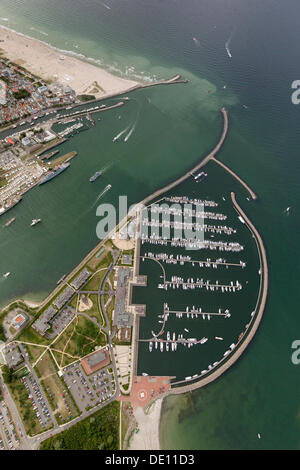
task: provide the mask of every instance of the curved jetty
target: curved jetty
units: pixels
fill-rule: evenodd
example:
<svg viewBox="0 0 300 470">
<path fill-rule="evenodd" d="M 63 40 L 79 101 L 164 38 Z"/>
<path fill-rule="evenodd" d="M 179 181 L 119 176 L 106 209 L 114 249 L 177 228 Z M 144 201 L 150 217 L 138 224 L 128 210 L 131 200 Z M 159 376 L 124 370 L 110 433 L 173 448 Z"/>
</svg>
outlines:
<svg viewBox="0 0 300 470">
<path fill-rule="evenodd" d="M 257 200 L 257 196 L 254 192 L 245 181 L 236 174 L 236 173 L 223 163 L 218 160 L 214 157 L 212 157 L 212 161 L 213 160 L 219 165 L 222 167 L 228 172 L 236 179 L 240 182 L 250 194 L 253 200 Z"/>
<path fill-rule="evenodd" d="M 238 204 L 236 200 L 234 192 L 231 192 L 231 199 L 238 216 L 249 229 L 256 243 L 259 257 L 260 269 L 259 268 L 260 284 L 255 309 L 252 313 L 251 319 L 248 324 L 244 333 L 240 335 L 238 341 L 230 346 L 230 350 L 226 351 L 223 358 L 219 362 L 218 367 L 202 371 L 201 375 L 196 374 L 193 377 L 171 382 L 171 388 L 168 393 L 182 393 L 205 386 L 219 377 L 230 367 L 234 364 L 243 353 L 254 336 L 259 326 L 266 305 L 268 289 L 268 269 L 266 253 L 262 239 L 258 231 Z M 191 177 L 203 167 L 211 160 L 219 165 L 236 179 L 249 193 L 252 199 L 256 200 L 257 196 L 247 183 L 234 172 L 216 158 L 217 153 L 221 150 L 227 136 L 229 128 L 229 121 L 226 109 L 222 107 L 221 112 L 223 119 L 223 127 L 220 138 L 215 146 L 208 155 L 201 160 L 193 169 L 189 171 L 179 178 L 153 193 L 139 203 L 145 206 L 162 195 Z M 138 342 L 154 341 L 155 337 L 148 340 L 139 340 L 138 334 L 133 337 L 134 372 L 137 373 Z M 135 259 L 135 275 L 138 276 L 140 258 L 147 258 L 147 255 L 141 255 L 139 251 Z M 139 322 L 140 316 L 137 312 L 135 320 L 137 332 L 139 330 Z M 161 330 L 156 336 L 156 338 L 164 331 L 165 321 L 161 321 L 162 325 Z M 164 342 L 162 338 L 158 341 Z M 158 262 L 158 259 L 151 259 Z M 141 315 L 145 315 L 144 311 Z"/>
<path fill-rule="evenodd" d="M 168 191 L 192 176 L 193 173 L 196 172 L 212 159 L 213 159 L 222 147 L 226 138 L 228 132 L 229 126 L 228 114 L 224 106 L 221 111 L 223 118 L 223 128 L 221 136 L 218 142 L 211 152 L 199 163 L 197 165 L 182 176 L 169 184 L 158 190 L 153 193 L 142 201 L 139 203 L 145 205 L 153 199 L 159 196 L 163 193 Z"/>
</svg>

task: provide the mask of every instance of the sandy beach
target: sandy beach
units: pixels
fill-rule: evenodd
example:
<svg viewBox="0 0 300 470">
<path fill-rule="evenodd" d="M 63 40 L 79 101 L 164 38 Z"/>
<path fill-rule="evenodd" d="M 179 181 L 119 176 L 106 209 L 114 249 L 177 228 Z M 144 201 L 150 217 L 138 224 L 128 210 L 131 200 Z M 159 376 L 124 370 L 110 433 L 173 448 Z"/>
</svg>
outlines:
<svg viewBox="0 0 300 470">
<path fill-rule="evenodd" d="M 98 98 L 117 93 L 125 92 L 138 84 L 137 82 L 123 79 L 113 75 L 97 66 L 61 52 L 49 46 L 38 40 L 29 38 L 0 26 L 0 51 L 4 57 L 23 67 L 35 75 L 51 83 L 58 82 L 66 86 L 70 86 L 78 94 L 91 94 Z"/>
<path fill-rule="evenodd" d="M 128 450 L 160 450 L 159 435 L 159 429 L 161 409 L 163 400 L 164 399 L 160 398 L 155 401 L 153 405 L 152 405 L 148 414 L 145 414 L 143 408 L 139 407 L 134 411 L 134 415 L 138 423 L 139 428 L 139 432 L 137 434 L 135 433 L 131 441 L 130 446 Z"/>
</svg>

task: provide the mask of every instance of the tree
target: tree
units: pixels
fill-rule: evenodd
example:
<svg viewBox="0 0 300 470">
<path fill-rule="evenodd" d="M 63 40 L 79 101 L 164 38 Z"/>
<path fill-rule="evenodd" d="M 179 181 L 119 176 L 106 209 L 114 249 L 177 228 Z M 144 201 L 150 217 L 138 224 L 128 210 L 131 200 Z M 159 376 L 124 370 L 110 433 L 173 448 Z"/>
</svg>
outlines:
<svg viewBox="0 0 300 470">
<path fill-rule="evenodd" d="M 2 370 L 3 379 L 5 383 L 10 384 L 13 380 L 13 369 L 9 368 L 7 365 L 3 365 Z"/>
</svg>

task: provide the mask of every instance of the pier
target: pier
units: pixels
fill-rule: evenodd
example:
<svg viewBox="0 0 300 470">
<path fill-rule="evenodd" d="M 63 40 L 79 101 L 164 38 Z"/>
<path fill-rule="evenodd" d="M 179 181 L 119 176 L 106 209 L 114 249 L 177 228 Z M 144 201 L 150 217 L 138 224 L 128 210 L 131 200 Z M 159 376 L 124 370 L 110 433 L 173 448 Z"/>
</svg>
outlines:
<svg viewBox="0 0 300 470">
<path fill-rule="evenodd" d="M 246 264 L 245 262 L 241 261 L 238 263 L 230 263 L 225 260 L 221 259 L 212 260 L 208 258 L 205 260 L 200 260 L 192 259 L 191 257 L 187 256 L 183 258 L 180 254 L 175 256 L 162 253 L 153 254 L 149 252 L 144 255 L 140 255 L 140 259 L 141 257 L 143 261 L 145 257 L 147 259 L 152 259 L 168 264 L 176 264 L 178 263 L 182 265 L 186 263 L 190 263 L 194 266 L 195 265 L 202 267 L 210 268 L 211 267 L 215 268 L 219 266 L 236 267 L 245 268 Z"/>
<path fill-rule="evenodd" d="M 255 335 L 258 328 L 261 322 L 267 301 L 268 289 L 268 266 L 265 247 L 262 239 L 258 231 L 236 201 L 235 193 L 231 191 L 231 199 L 237 213 L 244 219 L 247 226 L 254 237 L 258 250 L 260 262 L 260 286 L 256 306 L 246 332 L 240 337 L 238 343 L 234 346 L 235 351 L 233 352 L 230 349 L 224 353 L 224 357 L 218 364 L 218 368 L 214 371 L 206 370 L 202 375 L 210 374 L 205 377 L 197 376 L 192 383 L 186 384 L 186 380 L 175 382 L 171 385 L 180 385 L 180 387 L 176 387 L 171 389 L 170 393 L 177 394 L 191 391 L 202 387 L 214 381 L 230 368 L 240 357 L 248 346 Z M 232 352 L 229 358 L 226 357 Z"/>
<path fill-rule="evenodd" d="M 259 273 L 260 277 L 260 285 L 256 305 L 244 330 L 240 332 L 237 339 L 229 346 L 220 359 L 208 365 L 205 370 L 199 371 L 192 376 L 172 383 L 170 393 L 181 393 L 202 387 L 218 378 L 240 357 L 254 336 L 259 325 L 265 308 L 268 289 L 268 269 L 265 251 L 262 240 L 257 230 L 236 202 L 235 194 L 231 191 L 231 199 L 238 216 L 251 232 L 257 246 L 260 263 Z M 194 281 L 171 277 L 171 280 L 167 280 L 162 264 L 181 264 L 190 263 L 194 266 L 207 267 L 215 267 L 223 266 L 227 268 L 233 266 L 243 268 L 247 265 L 245 261 L 227 263 L 223 258 L 196 260 L 191 257 L 184 258 L 164 253 L 153 254 L 148 252 L 138 256 L 143 259 L 151 259 L 159 263 L 163 272 L 160 288 L 181 287 L 189 288 L 204 287 L 209 290 L 218 290 L 228 292 L 236 292 L 241 290 L 243 285 L 238 281 L 219 284 L 217 280 L 212 283 L 198 279 Z M 198 165 L 177 180 L 158 190 L 141 202 L 145 206 L 151 207 L 155 203 L 165 200 L 170 202 L 203 204 L 204 201 L 192 200 L 185 196 L 164 198 L 163 194 L 193 176 L 196 172 L 210 161 L 213 161 L 234 177 L 246 190 L 254 201 L 258 197 L 247 183 L 228 167 L 217 159 L 216 155 L 220 150 L 226 138 L 229 127 L 228 116 L 224 107 L 221 111 L 223 118 L 223 128 L 221 136 L 216 146 Z M 174 344 L 189 344 L 189 341 L 177 336 L 175 340 L 161 338 L 166 330 L 166 323 L 172 314 L 180 319 L 191 318 L 211 318 L 215 317 L 230 318 L 230 313 L 229 309 L 213 312 L 191 311 L 184 311 L 175 309 L 171 310 L 164 308 L 164 313 L 160 315 L 160 331 L 156 335 L 152 330 L 153 338 L 137 341 L 148 342 L 150 351 L 155 348 L 161 343 L 173 345 L 172 350 L 176 350 Z M 153 235 L 141 238 L 141 244 L 148 243 L 155 245 L 182 247 L 190 246 L 192 242 L 195 248 L 201 249 L 200 245 L 195 240 L 181 239 L 173 239 L 169 236 L 163 238 Z M 234 243 L 206 240 L 204 249 L 239 252 L 245 249 L 238 243 Z M 203 225 L 203 229 L 216 230 L 227 234 L 236 233 L 228 227 L 218 226 L 207 226 Z M 225 214 L 219 214 L 215 219 L 226 220 Z M 217 203 L 210 201 L 211 207 L 218 207 Z M 162 227 L 161 223 L 155 222 L 151 225 Z M 224 339 L 215 335 L 214 340 L 222 340 Z M 197 344 L 202 341 L 194 340 L 192 344 Z M 189 214 L 197 218 L 196 212 Z M 152 202 L 156 197 L 158 201 Z M 215 218 L 209 215 L 207 218 Z"/>
<path fill-rule="evenodd" d="M 257 196 L 254 192 L 245 181 L 236 174 L 236 173 L 223 163 L 216 159 L 217 158 L 212 157 L 213 162 L 214 161 L 223 168 L 235 178 L 241 184 L 245 187 L 245 188 L 250 194 L 253 200 L 257 200 Z"/>
</svg>

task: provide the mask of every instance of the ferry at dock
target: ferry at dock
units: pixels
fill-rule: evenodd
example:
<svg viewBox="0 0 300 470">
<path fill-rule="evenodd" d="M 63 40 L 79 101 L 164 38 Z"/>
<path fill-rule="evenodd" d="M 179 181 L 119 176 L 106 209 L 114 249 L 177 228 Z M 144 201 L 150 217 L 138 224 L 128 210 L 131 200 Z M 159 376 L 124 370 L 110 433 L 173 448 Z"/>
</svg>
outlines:
<svg viewBox="0 0 300 470">
<path fill-rule="evenodd" d="M 46 175 L 39 184 L 40 185 L 44 184 L 49 181 L 51 180 L 60 174 L 68 168 L 69 168 L 70 164 L 71 163 L 64 163 L 54 168 L 54 170 L 53 170 Z"/>
</svg>

